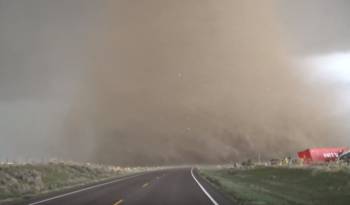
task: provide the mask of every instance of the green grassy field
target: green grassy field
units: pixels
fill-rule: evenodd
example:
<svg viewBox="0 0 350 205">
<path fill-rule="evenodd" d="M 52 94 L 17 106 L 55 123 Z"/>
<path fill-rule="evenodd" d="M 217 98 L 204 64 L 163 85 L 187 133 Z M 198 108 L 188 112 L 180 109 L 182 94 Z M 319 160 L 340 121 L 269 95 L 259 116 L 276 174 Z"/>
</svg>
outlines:
<svg viewBox="0 0 350 205">
<path fill-rule="evenodd" d="M 307 168 L 289 168 L 267 167 L 259 167 L 261 168 L 241 169 L 200 169 L 201 175 L 217 188 L 226 193 L 231 199 L 239 204 L 254 205 L 260 204 L 263 205 L 287 205 L 291 204 L 312 205 L 350 205 L 350 169 L 332 170 L 327 170 Z"/>
<path fill-rule="evenodd" d="M 36 195 L 49 192 L 56 191 L 67 188 L 86 184 L 122 175 L 127 173 L 127 171 L 122 169 L 112 169 L 109 167 L 86 165 L 59 163 L 47 163 L 49 164 L 21 165 L 0 165 L 0 204 L 6 201 L 16 199 L 27 198 Z"/>
</svg>

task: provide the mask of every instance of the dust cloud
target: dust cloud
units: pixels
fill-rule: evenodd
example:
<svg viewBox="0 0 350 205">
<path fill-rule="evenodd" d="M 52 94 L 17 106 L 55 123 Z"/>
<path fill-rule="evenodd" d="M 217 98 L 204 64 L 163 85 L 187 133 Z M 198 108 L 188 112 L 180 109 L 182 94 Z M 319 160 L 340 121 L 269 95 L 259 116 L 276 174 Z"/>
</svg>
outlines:
<svg viewBox="0 0 350 205">
<path fill-rule="evenodd" d="M 281 18 L 281 5 L 274 1 L 237 1 L 225 0 L 221 2 L 192 0 L 169 1 L 157 0 L 123 1 L 38 1 L 0 1 L 0 66 L 0 110 L 2 150 L 4 156 L 57 157 L 68 159 L 127 165 L 151 165 L 193 163 L 217 163 L 261 157 L 268 158 L 292 154 L 308 146 L 339 145 L 346 144 L 344 120 L 334 113 L 334 98 L 333 89 L 321 83 L 311 83 L 305 75 L 305 67 L 300 67 L 294 60 L 295 47 L 300 46 L 298 38 L 293 39 Z"/>
</svg>

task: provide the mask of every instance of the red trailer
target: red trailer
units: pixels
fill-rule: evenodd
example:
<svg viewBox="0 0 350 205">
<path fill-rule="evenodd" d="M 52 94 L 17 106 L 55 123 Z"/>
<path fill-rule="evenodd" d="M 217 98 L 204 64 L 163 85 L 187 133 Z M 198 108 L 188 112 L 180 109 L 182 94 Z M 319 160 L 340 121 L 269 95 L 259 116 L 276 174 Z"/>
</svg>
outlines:
<svg viewBox="0 0 350 205">
<path fill-rule="evenodd" d="M 303 160 L 307 163 L 316 162 L 324 162 L 335 161 L 341 153 L 348 150 L 348 148 L 344 147 L 325 147 L 323 148 L 313 148 L 307 149 L 303 151 L 298 152 L 298 157 Z"/>
</svg>

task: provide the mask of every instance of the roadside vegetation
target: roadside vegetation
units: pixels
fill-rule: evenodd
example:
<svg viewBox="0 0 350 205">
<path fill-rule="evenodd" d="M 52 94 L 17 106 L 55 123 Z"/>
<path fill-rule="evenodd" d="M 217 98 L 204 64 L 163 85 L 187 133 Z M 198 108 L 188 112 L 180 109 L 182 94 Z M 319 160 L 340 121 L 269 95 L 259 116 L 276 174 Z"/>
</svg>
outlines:
<svg viewBox="0 0 350 205">
<path fill-rule="evenodd" d="M 68 163 L 59 162 L 61 163 L 30 164 L 4 164 L 0 165 L 0 204 L 14 200 L 18 200 L 41 194 L 60 190 L 77 186 L 79 186 L 123 175 L 134 172 L 141 171 L 141 169 L 119 168 L 121 167 L 106 166 L 86 164 Z"/>
<path fill-rule="evenodd" d="M 218 189 L 227 194 L 236 204 L 249 205 L 289 205 L 293 204 L 308 205 L 327 205 L 331 204 L 338 205 L 346 205 L 350 204 L 350 168 L 346 165 L 329 165 L 325 166 L 306 167 L 298 166 L 294 167 L 272 166 L 254 166 L 235 168 L 203 168 L 199 171 L 203 177 Z"/>
</svg>

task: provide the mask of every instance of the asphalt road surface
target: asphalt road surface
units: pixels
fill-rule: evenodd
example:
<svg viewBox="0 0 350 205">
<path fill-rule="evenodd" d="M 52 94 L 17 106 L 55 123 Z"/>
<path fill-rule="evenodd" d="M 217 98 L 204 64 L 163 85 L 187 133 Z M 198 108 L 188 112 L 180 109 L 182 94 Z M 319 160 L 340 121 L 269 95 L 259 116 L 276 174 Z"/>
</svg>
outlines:
<svg viewBox="0 0 350 205">
<path fill-rule="evenodd" d="M 228 199 L 210 185 L 208 182 L 201 178 L 195 170 L 187 168 L 181 169 L 173 169 L 150 172 L 126 177 L 74 190 L 58 194 L 39 198 L 23 203 L 29 205 L 224 205 L 233 204 Z"/>
</svg>

